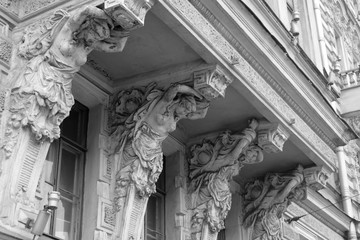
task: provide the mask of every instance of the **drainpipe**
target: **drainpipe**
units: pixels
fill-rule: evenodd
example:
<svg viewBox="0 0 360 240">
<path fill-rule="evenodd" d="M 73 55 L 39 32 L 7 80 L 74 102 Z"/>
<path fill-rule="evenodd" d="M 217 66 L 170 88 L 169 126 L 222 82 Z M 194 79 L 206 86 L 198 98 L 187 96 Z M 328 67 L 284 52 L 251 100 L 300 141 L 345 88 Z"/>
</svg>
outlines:
<svg viewBox="0 0 360 240">
<path fill-rule="evenodd" d="M 348 184 L 348 180 L 346 162 L 346 157 L 343 146 L 341 146 L 336 148 L 336 150 L 339 166 L 339 173 L 340 187 L 342 195 L 342 200 L 345 213 L 351 218 L 353 218 L 354 217 L 350 192 Z M 355 225 L 354 221 L 351 221 L 350 223 L 348 235 L 348 240 L 357 240 Z"/>
<path fill-rule="evenodd" d="M 320 53 L 322 62 L 322 66 L 318 66 L 321 71 L 324 67 L 328 73 L 329 67 L 328 60 L 326 52 L 326 47 L 324 35 L 323 30 L 322 20 L 320 6 L 320 0 L 313 0 L 314 11 L 315 13 L 315 18 L 317 29 L 317 33 L 319 41 L 320 49 Z"/>
</svg>

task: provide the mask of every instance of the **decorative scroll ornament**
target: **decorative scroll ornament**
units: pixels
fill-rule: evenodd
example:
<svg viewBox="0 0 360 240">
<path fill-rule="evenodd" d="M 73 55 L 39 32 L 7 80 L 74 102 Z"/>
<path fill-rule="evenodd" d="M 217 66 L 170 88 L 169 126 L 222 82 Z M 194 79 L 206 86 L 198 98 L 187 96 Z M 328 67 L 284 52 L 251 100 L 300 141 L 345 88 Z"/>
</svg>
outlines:
<svg viewBox="0 0 360 240">
<path fill-rule="evenodd" d="M 322 166 L 315 166 L 317 167 L 313 167 L 304 169 L 304 176 L 306 184 L 316 191 L 326 188 L 326 184 L 329 177 L 325 171 L 324 171 Z"/>
<path fill-rule="evenodd" d="M 226 76 L 221 68 L 217 65 L 212 65 L 212 66 L 193 72 L 194 88 L 195 89 L 200 92 L 206 99 L 211 100 L 220 96 L 225 97 L 225 91 L 228 86 L 232 81 L 232 79 L 230 79 Z"/>
<path fill-rule="evenodd" d="M 270 153 L 275 153 L 283 150 L 283 146 L 285 142 L 289 137 L 290 136 L 288 132 L 278 123 L 272 123 L 265 121 L 267 120 L 263 120 L 259 122 L 258 133 L 258 145 L 267 152 Z"/>
<path fill-rule="evenodd" d="M 221 134 L 213 141 L 205 139 L 202 144 L 197 144 L 191 147 L 191 155 L 189 160 L 190 172 L 189 176 L 191 181 L 189 189 L 191 196 L 191 205 L 193 211 L 192 222 L 192 239 L 200 240 L 215 239 L 219 231 L 224 228 L 224 222 L 231 205 L 231 195 L 229 183 L 233 176 L 237 175 L 244 164 L 251 164 L 260 162 L 264 159 L 261 149 L 253 143 L 256 137 L 256 129 L 259 123 L 255 120 L 251 120 L 249 127 L 240 134 L 230 135 L 229 131 Z"/>
<path fill-rule="evenodd" d="M 155 0 L 105 0 L 104 5 L 105 11 L 115 20 L 116 24 L 121 26 L 124 30 L 129 31 L 144 26 L 145 16 L 148 11 L 149 11 L 154 4 Z"/>
<path fill-rule="evenodd" d="M 350 116 L 352 117 L 347 117 L 343 119 L 349 124 L 351 128 L 357 135 L 358 136 L 360 136 L 360 116 Z"/>
<path fill-rule="evenodd" d="M 37 139 L 41 141 L 57 139 L 60 135 L 60 123 L 68 116 L 74 101 L 71 91 L 71 83 L 74 75 L 87 60 L 87 56 L 93 49 L 108 52 L 117 52 L 123 49 L 127 37 L 123 35 L 121 31 L 114 29 L 112 21 L 101 9 L 90 6 L 79 10 L 72 15 L 62 10 L 58 10 L 50 17 L 26 28 L 22 39 L 17 48 L 17 59 L 9 77 L 14 84 L 11 90 L 10 114 L 6 136 L 9 140 L 6 149 L 13 145 L 16 133 L 22 127 L 29 127 Z"/>
<path fill-rule="evenodd" d="M 244 203 L 245 205 L 244 214 L 245 212 L 243 225 L 247 228 L 251 228 L 249 239 L 258 240 L 280 240 L 284 239 L 282 235 L 282 217 L 288 206 L 292 202 L 302 200 L 305 196 L 305 187 L 303 183 L 304 178 L 302 165 L 290 173 L 271 173 L 266 175 L 263 181 L 259 180 L 249 183 L 245 186 L 246 193 L 244 197 Z"/>
<path fill-rule="evenodd" d="M 177 122 L 182 119 L 199 119 L 205 117 L 210 104 L 200 94 L 190 87 L 186 85 L 174 85 L 170 87 L 165 91 L 158 89 L 154 89 L 155 85 L 151 85 L 142 89 L 133 89 L 119 92 L 113 100 L 111 113 L 110 126 L 113 131 L 110 137 L 109 148 L 110 157 L 115 164 L 113 180 L 113 197 L 115 208 L 117 215 L 113 239 L 128 239 L 130 236 L 137 240 L 141 230 L 134 230 L 142 221 L 143 214 L 145 213 L 147 200 L 150 195 L 156 191 L 155 184 L 162 170 L 163 160 L 163 153 L 161 147 L 163 140 L 167 137 L 169 133 L 175 130 Z M 129 222 L 129 219 L 122 220 L 123 216 L 133 215 L 137 211 L 132 219 L 138 222 Z"/>
</svg>

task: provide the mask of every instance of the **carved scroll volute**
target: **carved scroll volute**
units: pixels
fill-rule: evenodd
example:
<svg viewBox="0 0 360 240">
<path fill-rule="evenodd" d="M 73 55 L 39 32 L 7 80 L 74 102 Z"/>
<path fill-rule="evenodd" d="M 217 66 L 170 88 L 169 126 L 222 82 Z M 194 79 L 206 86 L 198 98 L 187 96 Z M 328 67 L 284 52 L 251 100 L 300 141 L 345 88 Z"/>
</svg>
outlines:
<svg viewBox="0 0 360 240">
<path fill-rule="evenodd" d="M 225 92 L 226 88 L 230 85 L 232 81 L 224 72 L 220 66 L 217 65 L 213 65 L 200 70 L 193 72 L 194 88 L 202 94 L 206 99 L 211 100 L 220 96 L 225 97 Z"/>
<path fill-rule="evenodd" d="M 265 151 L 269 153 L 275 153 L 279 152 L 283 150 L 283 146 L 286 141 L 289 137 L 290 136 L 288 132 L 278 123 L 272 123 L 265 120 L 261 120 L 259 124 L 258 131 L 258 145 Z"/>
<path fill-rule="evenodd" d="M 287 209 L 288 205 L 292 202 L 303 200 L 306 195 L 306 187 L 304 183 L 304 178 L 302 165 L 296 169 L 287 173 L 270 173 L 265 176 L 264 180 L 256 180 L 247 184 L 245 187 L 244 204 L 244 213 L 243 224 L 245 228 L 250 228 L 250 236 L 252 240 L 259 239 L 284 239 L 282 235 L 283 214 Z"/>
<path fill-rule="evenodd" d="M 304 169 L 304 175 L 306 184 L 314 190 L 317 191 L 326 188 L 326 185 L 327 181 L 329 178 L 328 174 L 325 172 L 322 166 L 315 166 L 317 167 L 313 167 Z"/>
<path fill-rule="evenodd" d="M 104 8 L 107 13 L 112 17 L 112 19 L 126 31 L 130 31 L 138 28 L 144 26 L 145 16 L 147 12 L 151 9 L 155 2 L 155 0 L 104 0 Z"/>
</svg>

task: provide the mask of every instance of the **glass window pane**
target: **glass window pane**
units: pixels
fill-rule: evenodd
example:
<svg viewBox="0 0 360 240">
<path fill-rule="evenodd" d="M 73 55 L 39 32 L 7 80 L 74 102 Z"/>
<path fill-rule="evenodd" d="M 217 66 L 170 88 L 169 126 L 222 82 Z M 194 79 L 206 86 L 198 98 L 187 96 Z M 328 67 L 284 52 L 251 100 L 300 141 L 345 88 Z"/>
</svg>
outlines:
<svg viewBox="0 0 360 240">
<path fill-rule="evenodd" d="M 74 206 L 72 202 L 67 200 L 63 198 L 62 197 L 57 210 L 56 209 L 55 230 L 55 236 L 65 240 L 73 240 L 72 235 L 72 230 L 73 216 Z"/>
<path fill-rule="evenodd" d="M 147 207 L 146 218 L 146 240 L 160 240 L 164 239 L 164 217 L 165 219 L 164 212 L 164 196 L 159 194 L 155 195 L 152 195 L 149 199 Z"/>
<path fill-rule="evenodd" d="M 44 164 L 42 173 L 45 181 L 48 183 L 53 185 L 54 183 L 54 174 L 56 171 L 55 165 L 57 161 L 56 162 L 57 156 L 57 151 L 58 141 L 54 141 L 50 146 L 46 159 Z"/>
<path fill-rule="evenodd" d="M 77 111 L 72 110 L 67 118 L 65 118 L 62 124 L 62 129 L 61 134 L 66 137 L 76 142 L 79 142 L 79 125 L 80 113 Z"/>
<path fill-rule="evenodd" d="M 66 149 L 62 149 L 61 161 L 61 165 L 60 174 L 59 179 L 60 177 L 60 182 L 59 187 L 72 193 L 74 193 L 74 184 L 76 177 L 76 165 L 78 157 L 76 153 L 71 152 Z"/>
<path fill-rule="evenodd" d="M 75 142 L 83 147 L 86 147 L 86 143 L 87 123 L 87 118 L 88 110 L 85 106 L 80 104 L 81 103 L 76 102 L 74 106 L 73 106 L 69 116 L 63 120 L 61 127 L 61 133 L 62 137 L 65 137 Z"/>
</svg>

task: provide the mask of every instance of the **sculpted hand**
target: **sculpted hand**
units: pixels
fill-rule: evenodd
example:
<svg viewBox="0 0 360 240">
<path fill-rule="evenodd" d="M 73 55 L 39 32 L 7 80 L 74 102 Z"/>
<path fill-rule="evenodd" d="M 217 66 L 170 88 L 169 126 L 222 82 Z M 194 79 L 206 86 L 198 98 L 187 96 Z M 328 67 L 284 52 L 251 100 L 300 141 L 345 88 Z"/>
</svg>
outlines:
<svg viewBox="0 0 360 240">
<path fill-rule="evenodd" d="M 256 119 L 252 119 L 251 121 L 250 119 L 249 126 L 249 127 L 253 129 L 253 130 L 257 130 L 255 129 L 257 128 L 259 124 L 257 120 Z"/>
</svg>

